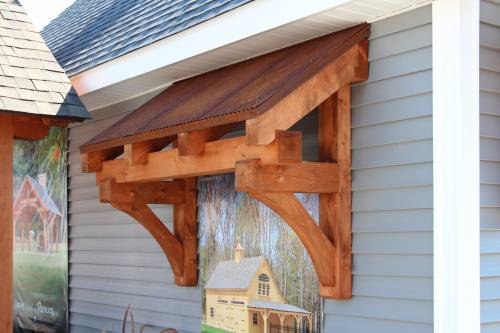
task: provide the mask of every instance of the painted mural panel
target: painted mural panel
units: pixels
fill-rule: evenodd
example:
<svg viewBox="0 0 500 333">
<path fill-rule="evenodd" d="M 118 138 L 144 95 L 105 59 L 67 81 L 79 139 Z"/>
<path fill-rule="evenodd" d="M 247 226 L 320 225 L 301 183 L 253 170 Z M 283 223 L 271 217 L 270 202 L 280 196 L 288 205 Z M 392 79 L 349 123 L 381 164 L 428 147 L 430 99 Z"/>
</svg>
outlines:
<svg viewBox="0 0 500 333">
<path fill-rule="evenodd" d="M 67 332 L 67 265 L 67 229 L 66 206 L 67 198 L 66 129 L 53 128 L 45 139 L 36 142 L 16 141 L 14 147 L 14 316 L 14 332 L 34 332 L 57 333 Z"/>
<path fill-rule="evenodd" d="M 322 304 L 319 294 L 319 287 L 316 275 L 310 259 L 301 242 L 287 224 L 269 208 L 243 193 L 235 192 L 233 174 L 201 178 L 199 188 L 200 264 L 200 282 L 203 288 L 203 309 L 202 332 L 209 333 L 237 332 L 242 333 L 292 333 L 320 332 L 322 316 Z M 318 222 L 318 195 L 297 195 L 311 216 Z"/>
</svg>

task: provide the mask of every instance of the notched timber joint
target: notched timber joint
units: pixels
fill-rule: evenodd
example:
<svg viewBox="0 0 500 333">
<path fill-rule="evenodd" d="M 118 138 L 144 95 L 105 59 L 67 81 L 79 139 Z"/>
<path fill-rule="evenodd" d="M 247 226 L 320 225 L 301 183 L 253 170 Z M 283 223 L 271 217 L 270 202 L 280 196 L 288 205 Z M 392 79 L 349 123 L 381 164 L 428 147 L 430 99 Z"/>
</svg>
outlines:
<svg viewBox="0 0 500 333">
<path fill-rule="evenodd" d="M 146 183 L 137 183 L 119 184 L 113 179 L 108 179 L 100 182 L 100 200 L 105 203 L 109 203 L 115 208 L 127 214 L 143 225 L 158 243 L 168 260 L 175 276 L 175 284 L 182 286 L 196 286 L 198 277 L 197 243 L 197 228 L 196 177 L 173 181 L 162 181 Z M 174 208 L 174 232 L 170 231 L 151 209 L 147 204 L 172 204 Z"/>
</svg>

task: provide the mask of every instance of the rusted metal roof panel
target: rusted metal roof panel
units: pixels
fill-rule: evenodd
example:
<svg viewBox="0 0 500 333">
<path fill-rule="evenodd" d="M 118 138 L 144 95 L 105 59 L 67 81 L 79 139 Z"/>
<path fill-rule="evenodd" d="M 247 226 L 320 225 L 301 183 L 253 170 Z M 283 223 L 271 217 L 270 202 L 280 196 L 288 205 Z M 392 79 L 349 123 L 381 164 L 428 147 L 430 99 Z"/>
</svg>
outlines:
<svg viewBox="0 0 500 333">
<path fill-rule="evenodd" d="M 177 82 L 124 118 L 89 141 L 81 147 L 82 152 L 105 148 L 177 134 L 184 131 L 191 131 L 219 125 L 239 122 L 253 118 L 267 111 L 309 79 L 335 60 L 350 48 L 369 36 L 369 24 L 363 24 L 242 62 Z"/>
</svg>

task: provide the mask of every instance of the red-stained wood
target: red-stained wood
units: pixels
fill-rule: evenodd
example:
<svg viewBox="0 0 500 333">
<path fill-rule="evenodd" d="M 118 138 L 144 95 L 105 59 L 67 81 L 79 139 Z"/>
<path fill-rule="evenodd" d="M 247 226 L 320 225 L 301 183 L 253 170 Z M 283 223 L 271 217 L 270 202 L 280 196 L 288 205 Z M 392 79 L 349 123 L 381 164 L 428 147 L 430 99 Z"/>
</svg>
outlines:
<svg viewBox="0 0 500 333">
<path fill-rule="evenodd" d="M 326 297 L 331 297 L 329 287 L 334 285 L 335 281 L 335 272 L 336 266 L 326 263 L 331 262 L 332 255 L 335 251 L 333 244 L 325 235 L 294 194 L 289 192 L 248 192 L 251 196 L 260 201 L 277 213 L 292 229 L 300 239 L 304 245 L 310 257 L 317 274 L 320 285 L 320 295 Z"/>
<path fill-rule="evenodd" d="M 172 136 L 168 137 L 145 141 L 142 142 L 132 143 L 124 145 L 124 156 L 128 161 L 129 165 L 142 164 L 147 163 L 148 158 L 148 154 L 154 152 L 159 151 L 171 143 L 172 143 L 176 136 Z"/>
<path fill-rule="evenodd" d="M 194 178 L 183 179 L 186 186 L 183 196 L 183 203 L 174 205 L 173 209 L 174 227 L 174 234 L 180 241 L 183 247 L 183 264 L 184 270 L 182 276 L 176 276 L 175 281 L 177 285 L 186 286 L 193 286 L 197 285 L 198 277 L 198 262 L 197 255 L 198 245 L 197 200 L 197 180 L 194 176 Z"/>
<path fill-rule="evenodd" d="M 107 203 L 135 203 L 158 204 L 179 204 L 184 203 L 184 197 L 186 189 L 186 184 L 182 181 L 162 181 L 146 183 L 122 183 L 118 184 L 114 179 L 108 179 L 99 183 L 100 195 L 100 201 Z"/>
<path fill-rule="evenodd" d="M 327 193 L 334 193 L 339 191 L 339 169 L 336 163 L 319 163 L 309 162 L 282 164 L 262 164 L 260 160 L 248 160 L 237 162 L 235 170 L 236 190 L 242 192 L 266 191 L 275 192 Z"/>
<path fill-rule="evenodd" d="M 233 172 L 237 161 L 248 159 L 260 159 L 265 163 L 271 164 L 276 163 L 287 163 L 301 160 L 301 137 L 300 132 L 281 132 L 276 135 L 276 140 L 267 146 L 247 145 L 245 136 L 215 141 L 206 143 L 204 153 L 197 155 L 179 156 L 179 149 L 173 149 L 149 154 L 147 163 L 139 165 L 129 165 L 125 159 L 104 161 L 101 171 L 97 175 L 98 182 L 105 179 L 115 178 L 118 183 L 125 182 L 139 182 L 163 180 Z"/>
<path fill-rule="evenodd" d="M 319 159 L 323 162 L 335 162 L 339 165 L 340 175 L 339 193 L 329 194 L 319 194 L 320 227 L 334 245 L 335 250 L 329 262 L 336 267 L 335 274 L 335 285 L 327 286 L 329 291 L 325 291 L 331 298 L 344 299 L 352 297 L 352 253 L 351 198 L 351 138 L 350 115 L 350 85 L 346 85 L 319 107 Z"/>
<path fill-rule="evenodd" d="M 356 66 L 358 62 L 358 47 L 356 44 L 335 61 L 328 65 L 313 77 L 303 83 L 289 95 L 269 110 L 255 118 L 250 119 L 246 121 L 246 130 L 248 142 L 252 144 L 257 144 L 261 145 L 271 143 L 274 139 L 276 130 L 287 130 L 305 116 L 313 110 L 326 99 L 343 86 L 354 80 Z"/>
<path fill-rule="evenodd" d="M 364 40 L 359 42 L 357 46 L 358 51 L 357 64 L 355 69 L 355 73 L 354 77 L 351 81 L 351 83 L 355 83 L 364 81 L 368 79 L 369 72 L 368 51 L 368 40 Z"/>
<path fill-rule="evenodd" d="M 119 156 L 124 153 L 124 146 L 118 146 L 120 147 L 115 147 L 103 150 L 81 154 L 81 158 L 82 172 L 87 173 L 93 172 L 97 172 L 101 170 L 104 162 L 106 161 L 113 160 Z"/>
<path fill-rule="evenodd" d="M 183 132 L 178 134 L 178 142 L 179 156 L 195 155 L 203 153 L 206 143 L 212 141 L 219 139 L 232 130 L 236 127 L 236 124 L 229 124 L 220 126 L 210 127 L 205 129 L 189 132 Z"/>
<path fill-rule="evenodd" d="M 0 222 L 1 226 L 0 239 L 0 252 L 1 250 L 0 262 L 0 332 L 13 332 L 13 138 L 14 134 L 13 121 L 13 116 L 4 114 L 0 114 Z"/>
<path fill-rule="evenodd" d="M 346 54 L 353 47 L 368 37 L 371 28 L 367 23 L 353 27 L 288 47 L 251 59 L 177 82 L 113 125 L 93 138 L 81 147 L 81 152 L 100 150 L 130 143 L 149 140 L 231 123 L 235 123 L 258 117 L 279 105 L 285 114 L 292 113 L 297 109 L 308 112 L 322 101 L 317 95 L 325 99 L 336 90 L 330 83 L 336 82 L 335 77 L 345 74 L 344 68 L 340 67 L 338 73 L 330 73 L 330 79 L 324 80 L 324 69 Z M 306 90 L 303 85 L 316 85 L 317 91 Z M 282 124 L 275 129 L 289 129 Z M 310 109 L 303 109 L 304 105 L 310 105 Z M 270 137 L 274 136 L 274 132 L 268 132 Z M 273 140 L 268 138 L 266 144 Z"/>
</svg>

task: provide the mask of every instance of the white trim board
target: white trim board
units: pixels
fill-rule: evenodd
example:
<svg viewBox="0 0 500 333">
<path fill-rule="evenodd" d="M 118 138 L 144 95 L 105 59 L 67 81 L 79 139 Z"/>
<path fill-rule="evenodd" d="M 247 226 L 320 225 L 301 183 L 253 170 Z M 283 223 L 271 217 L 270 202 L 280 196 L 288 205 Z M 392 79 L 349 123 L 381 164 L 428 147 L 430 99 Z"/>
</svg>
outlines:
<svg viewBox="0 0 500 333">
<path fill-rule="evenodd" d="M 433 3 L 433 126 L 434 230 L 434 333 L 480 333 L 480 250 L 479 246 L 480 216 L 479 141 L 480 137 L 479 128 L 479 0 L 438 0 Z"/>
<path fill-rule="evenodd" d="M 94 110 L 139 96 L 148 91 L 153 91 L 163 88 L 176 81 L 202 73 L 329 33 L 347 28 L 363 22 L 371 22 L 428 4 L 428 0 L 382 0 L 375 3 L 371 0 L 320 0 L 316 1 L 256 0 L 180 33 L 176 34 L 85 71 L 71 78 L 74 86 L 89 110 Z"/>
</svg>

